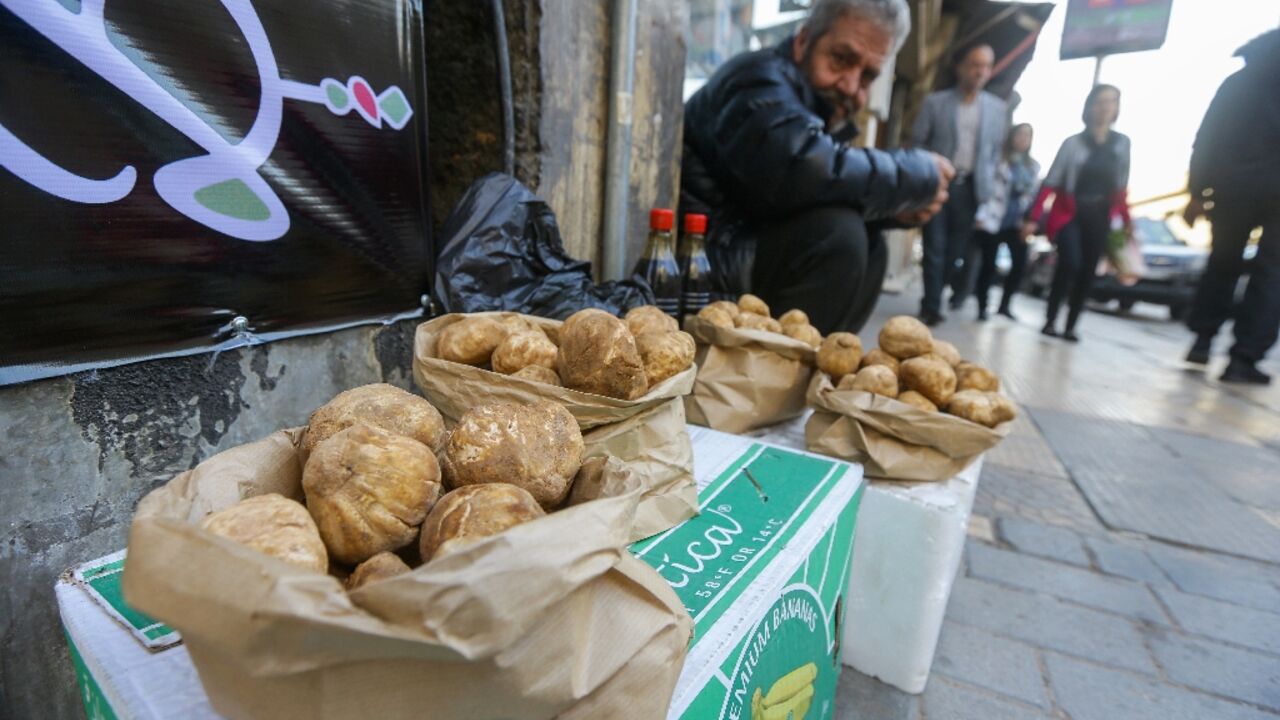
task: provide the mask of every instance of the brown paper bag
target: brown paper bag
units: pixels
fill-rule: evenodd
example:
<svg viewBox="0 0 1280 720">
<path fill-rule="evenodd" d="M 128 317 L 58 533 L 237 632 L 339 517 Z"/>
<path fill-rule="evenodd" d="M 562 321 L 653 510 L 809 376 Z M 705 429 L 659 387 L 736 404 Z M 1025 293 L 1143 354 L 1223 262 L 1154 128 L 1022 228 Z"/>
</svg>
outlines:
<svg viewBox="0 0 1280 720">
<path fill-rule="evenodd" d="M 862 463 L 866 476 L 893 480 L 940 481 L 954 477 L 982 453 L 994 446 L 1010 432 L 1011 424 L 1005 423 L 993 429 L 942 412 L 930 413 L 893 399 L 859 390 L 836 390 L 826 373 L 816 373 L 810 385 L 808 398 L 815 411 L 805 426 L 806 446 L 811 451 Z"/>
<path fill-rule="evenodd" d="M 336 578 L 295 567 L 199 529 L 195 522 L 208 512 L 268 491 L 301 498 L 301 468 L 297 455 L 298 431 L 280 431 L 263 440 L 220 453 L 145 497 L 131 527 L 124 585 L 127 602 L 180 631 L 215 710 L 230 718 L 312 719 L 367 718 L 664 718 L 693 626 L 675 593 L 650 567 L 629 555 L 624 544 L 643 489 L 626 466 L 610 458 L 587 463 L 572 506 L 476 543 L 405 574 L 346 593 Z"/>
<path fill-rule="evenodd" d="M 743 433 L 799 416 L 805 409 L 805 394 L 813 369 L 816 351 L 808 344 L 781 334 L 758 330 L 722 328 L 695 316 L 685 318 L 685 330 L 693 336 L 698 345 L 696 359 L 698 371 L 692 392 L 685 399 L 685 410 L 689 422 L 732 433 Z"/>
<path fill-rule="evenodd" d="M 470 408 L 482 402 L 498 400 L 519 403 L 548 400 L 562 404 L 575 416 L 583 432 L 588 457 L 610 455 L 630 465 L 645 488 L 631 537 L 635 541 L 664 531 L 697 514 L 698 503 L 693 473 L 693 452 L 687 429 L 681 397 L 690 391 L 697 371 L 693 367 L 655 386 L 648 394 L 636 400 L 623 400 L 534 382 L 480 368 L 441 360 L 436 355 L 436 339 L 443 329 L 467 316 L 460 314 L 448 314 L 419 325 L 415 335 L 413 370 L 416 383 L 427 399 L 439 409 L 450 427 Z M 561 321 L 514 313 L 492 312 L 475 315 L 522 318 L 544 330 L 552 340 L 557 342 Z"/>
</svg>

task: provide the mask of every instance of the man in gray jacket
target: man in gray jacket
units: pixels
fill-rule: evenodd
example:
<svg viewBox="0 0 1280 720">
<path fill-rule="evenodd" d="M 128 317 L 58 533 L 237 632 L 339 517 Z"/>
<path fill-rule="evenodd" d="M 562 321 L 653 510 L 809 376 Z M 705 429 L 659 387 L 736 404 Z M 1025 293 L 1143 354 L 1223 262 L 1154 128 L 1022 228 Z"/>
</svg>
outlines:
<svg viewBox="0 0 1280 720">
<path fill-rule="evenodd" d="M 931 151 L 949 159 L 957 172 L 949 187 L 950 197 L 942 211 L 924 227 L 923 292 L 920 317 L 927 325 L 936 325 L 945 319 L 941 312 L 942 287 L 951 283 L 953 310 L 965 293 L 965 274 L 963 265 L 974 228 L 976 209 L 991 196 L 1006 130 L 1007 111 L 1005 102 L 983 89 L 993 73 L 994 53 L 989 45 L 974 45 L 962 53 L 956 69 L 957 83 L 955 88 L 932 93 L 926 99 L 913 125 L 911 136 L 911 146 Z"/>
</svg>

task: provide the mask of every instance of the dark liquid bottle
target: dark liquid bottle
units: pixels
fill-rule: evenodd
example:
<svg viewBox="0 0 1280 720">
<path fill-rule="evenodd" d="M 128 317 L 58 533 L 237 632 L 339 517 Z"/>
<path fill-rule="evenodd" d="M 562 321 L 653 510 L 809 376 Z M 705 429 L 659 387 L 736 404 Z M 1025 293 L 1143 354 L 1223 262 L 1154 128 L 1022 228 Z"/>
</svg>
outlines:
<svg viewBox="0 0 1280 720">
<path fill-rule="evenodd" d="M 683 283 L 681 315 L 695 314 L 711 302 L 711 292 L 710 263 L 706 253 L 705 236 L 707 225 L 707 216 L 700 214 L 688 214 L 684 216 L 683 229 L 679 249 L 679 264 Z"/>
<path fill-rule="evenodd" d="M 657 307 L 673 317 L 679 319 L 681 293 L 682 291 L 680 269 L 675 256 L 675 244 L 672 232 L 674 224 L 674 212 L 667 209 L 653 209 L 650 215 L 650 232 L 643 255 L 637 264 L 634 273 L 644 278 L 654 292 Z"/>
</svg>

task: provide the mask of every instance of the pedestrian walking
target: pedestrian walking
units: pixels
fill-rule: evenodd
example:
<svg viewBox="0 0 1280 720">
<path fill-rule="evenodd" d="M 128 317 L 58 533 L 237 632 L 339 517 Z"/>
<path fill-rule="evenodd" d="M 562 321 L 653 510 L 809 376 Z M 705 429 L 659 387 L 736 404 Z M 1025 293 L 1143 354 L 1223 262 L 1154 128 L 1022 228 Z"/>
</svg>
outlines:
<svg viewBox="0 0 1280 720">
<path fill-rule="evenodd" d="M 1212 250 L 1187 322 L 1197 337 L 1186 361 L 1202 365 L 1208 362 L 1213 338 L 1233 312 L 1235 289 L 1245 267 L 1243 253 L 1253 229 L 1263 228 L 1243 301 L 1234 311 L 1234 342 L 1229 363 L 1221 378 L 1225 381 L 1268 385 L 1271 378 L 1256 367 L 1276 341 L 1280 326 L 1280 92 L 1280 30 L 1272 30 L 1247 43 L 1235 53 L 1246 61 L 1245 67 L 1225 80 L 1212 100 L 1197 134 L 1190 163 L 1189 181 L 1190 202 L 1183 216 L 1189 225 L 1206 213 L 1212 224 Z"/>
<path fill-rule="evenodd" d="M 981 44 L 970 47 L 958 56 L 955 88 L 928 95 L 912 127 L 911 146 L 934 152 L 950 160 L 956 174 L 949 186 L 949 198 L 942 210 L 925 227 L 923 233 L 923 273 L 924 289 L 919 318 L 929 326 L 946 320 L 941 311 L 943 287 L 951 285 L 954 310 L 965 294 L 967 277 L 963 264 L 969 249 L 977 208 L 991 196 L 1007 123 L 1007 107 L 1004 101 L 983 89 L 992 76 L 995 54 L 990 46 Z"/>
<path fill-rule="evenodd" d="M 1128 137 L 1112 129 L 1120 111 L 1120 90 L 1113 85 L 1098 84 L 1087 95 L 1082 115 L 1086 129 L 1063 142 L 1030 209 L 1028 227 L 1023 231 L 1030 234 L 1044 221 L 1044 231 L 1057 247 L 1057 262 L 1049 298 L 1043 334 L 1078 343 L 1077 326 L 1096 276 L 1098 264 L 1107 248 L 1108 237 L 1114 226 L 1133 236 L 1127 200 L 1131 144 Z M 1064 299 L 1069 303 L 1065 329 L 1058 335 L 1057 320 Z M 1046 218 L 1042 213 L 1045 203 L 1051 196 L 1054 202 Z"/>
<path fill-rule="evenodd" d="M 1014 320 L 1010 304 L 1020 285 L 1027 260 L 1027 242 L 1029 235 L 1024 218 L 1034 198 L 1039 180 L 1040 165 L 1030 155 L 1034 131 L 1030 124 L 1023 123 L 1012 127 L 1004 146 L 1003 159 L 997 170 L 992 197 L 980 207 L 976 219 L 977 229 L 975 237 L 981 250 L 981 263 L 975 290 L 978 307 L 978 321 L 985 321 L 988 317 L 989 291 L 995 277 L 997 253 L 1001 245 L 1007 246 L 1010 254 L 1010 267 L 1005 279 L 998 313 Z"/>
</svg>

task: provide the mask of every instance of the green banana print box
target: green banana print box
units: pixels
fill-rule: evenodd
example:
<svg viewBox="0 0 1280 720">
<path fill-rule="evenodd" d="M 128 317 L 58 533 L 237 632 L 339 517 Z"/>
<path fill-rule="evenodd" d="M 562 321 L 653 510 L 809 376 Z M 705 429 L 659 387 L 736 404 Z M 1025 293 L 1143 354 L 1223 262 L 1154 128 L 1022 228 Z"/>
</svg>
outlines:
<svg viewBox="0 0 1280 720">
<path fill-rule="evenodd" d="M 748 438 L 691 426 L 700 503 L 700 515 L 666 532 L 633 544 L 631 552 L 653 566 L 673 587 L 695 621 L 695 632 L 685 666 L 676 688 L 668 718 L 744 720 L 821 720 L 832 717 L 840 663 L 840 639 L 858 507 L 864 486 L 860 466 L 762 443 Z"/>
</svg>

